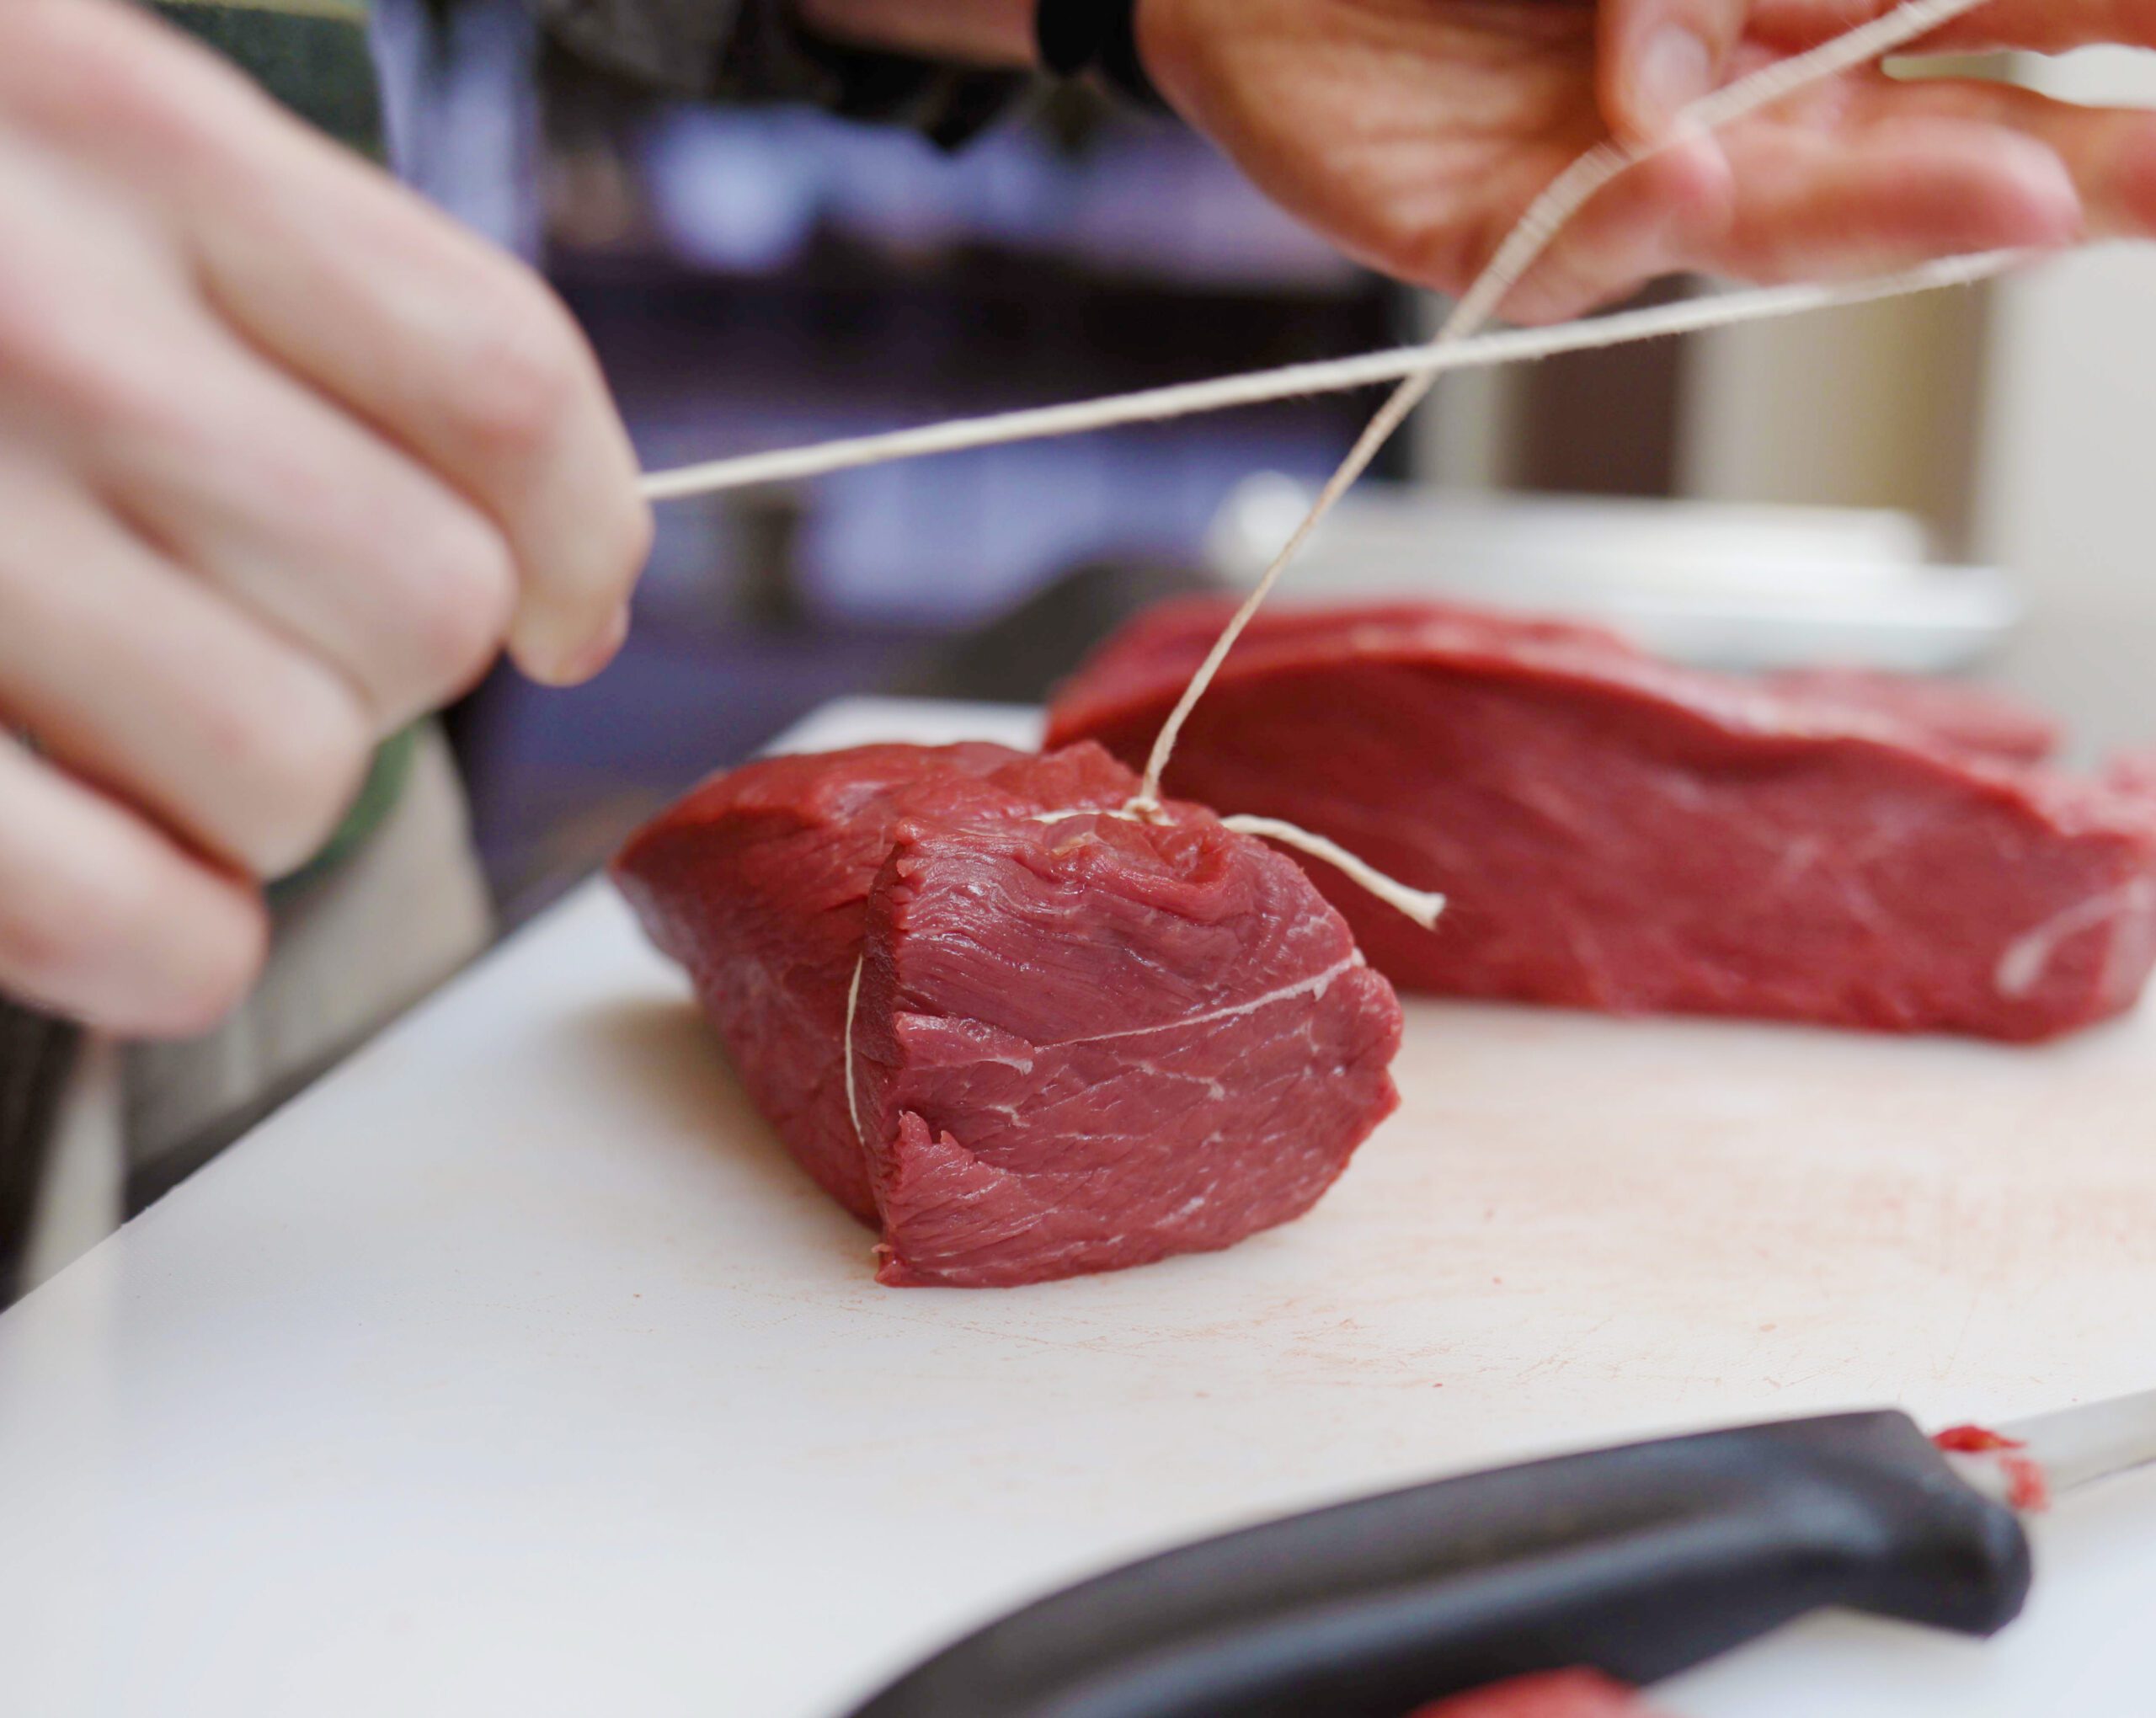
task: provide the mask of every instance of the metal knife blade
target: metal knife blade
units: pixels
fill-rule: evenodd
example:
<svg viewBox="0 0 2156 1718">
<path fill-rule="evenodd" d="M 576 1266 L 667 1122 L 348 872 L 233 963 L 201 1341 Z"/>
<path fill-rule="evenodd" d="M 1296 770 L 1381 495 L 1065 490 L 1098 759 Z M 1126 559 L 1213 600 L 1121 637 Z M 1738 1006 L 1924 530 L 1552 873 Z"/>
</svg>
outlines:
<svg viewBox="0 0 2156 1718">
<path fill-rule="evenodd" d="M 2156 1389 L 2105 1401 L 2059 1410 L 1999 1426 L 1999 1435 L 2023 1446 L 2022 1453 L 2042 1467 L 2054 1491 L 2067 1491 L 2156 1463 Z"/>
</svg>

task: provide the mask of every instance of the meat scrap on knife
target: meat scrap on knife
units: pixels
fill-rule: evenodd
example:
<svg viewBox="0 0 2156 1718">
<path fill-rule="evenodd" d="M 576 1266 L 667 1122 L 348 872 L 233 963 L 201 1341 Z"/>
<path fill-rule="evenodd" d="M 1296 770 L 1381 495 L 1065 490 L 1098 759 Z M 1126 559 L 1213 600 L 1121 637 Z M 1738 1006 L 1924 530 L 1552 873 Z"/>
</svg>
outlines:
<svg viewBox="0 0 2156 1718">
<path fill-rule="evenodd" d="M 1524 1675 L 1418 1708 L 1409 1718 L 1657 1718 L 1657 1715 L 1634 1689 L 1589 1668 Z"/>
<path fill-rule="evenodd" d="M 1230 655 L 1183 731 L 1165 779 L 1168 789 L 1226 814 L 1266 814 L 1329 837 L 1405 884 L 1445 892 L 1452 906 L 1433 931 L 1384 911 L 1321 862 L 1309 867 L 1377 967 L 1405 989 L 1634 1012 L 1689 1011 L 1902 1031 L 1945 1030 L 2017 1040 L 2041 1039 L 2120 1013 L 2137 1000 L 2156 954 L 2156 773 L 2146 759 L 2121 763 L 2103 779 L 2074 777 L 2041 761 L 2057 738 L 2048 723 L 1999 699 L 1935 683 L 1838 674 L 1754 680 L 1678 668 L 1597 629 L 1430 604 L 1261 615 Z M 1187 601 L 1143 616 L 1081 670 L 1054 705 L 1050 744 L 1096 739 L 1125 760 L 1141 760 L 1226 613 L 1225 604 Z"/>
<path fill-rule="evenodd" d="M 1169 803 L 1150 819 L 1122 814 L 1139 782 L 1098 747 L 1081 745 L 1044 756 L 970 744 L 941 750 L 897 744 L 759 761 L 707 782 L 631 840 L 613 873 L 656 943 L 687 968 L 751 1097 L 818 1184 L 879 1235 L 880 1281 L 894 1285 L 1008 1286 L 1145 1263 L 1171 1254 L 1221 1248 L 1308 1210 L 1398 1100 L 1389 1072 L 1402 1022 L 1390 986 L 1364 963 L 1346 924 L 1292 862 L 1196 806 Z"/>
</svg>

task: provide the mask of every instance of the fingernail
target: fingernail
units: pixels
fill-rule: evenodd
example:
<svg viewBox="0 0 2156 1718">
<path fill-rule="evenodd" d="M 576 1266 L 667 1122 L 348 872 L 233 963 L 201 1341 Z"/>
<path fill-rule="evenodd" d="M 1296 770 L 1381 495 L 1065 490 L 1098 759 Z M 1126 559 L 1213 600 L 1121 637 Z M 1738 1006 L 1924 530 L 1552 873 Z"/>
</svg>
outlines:
<svg viewBox="0 0 2156 1718">
<path fill-rule="evenodd" d="M 593 679 L 613 660 L 626 638 L 630 625 L 630 608 L 625 604 L 617 610 L 602 630 L 581 646 L 561 657 L 542 659 L 539 653 L 525 648 L 515 653 L 528 675 L 544 684 L 570 687 Z"/>
<path fill-rule="evenodd" d="M 1707 42 L 1693 31 L 1678 25 L 1668 25 L 1652 34 L 1642 46 L 1636 69 L 1634 108 L 1636 120 L 1653 136 L 1663 132 L 1683 109 L 1709 93 L 1713 85 L 1713 61 Z"/>
<path fill-rule="evenodd" d="M 631 609 L 626 602 L 617 609 L 605 630 L 593 640 L 589 647 L 572 661 L 568 675 L 572 683 L 580 683 L 595 676 L 613 661 L 626 640 L 631 624 Z"/>
</svg>

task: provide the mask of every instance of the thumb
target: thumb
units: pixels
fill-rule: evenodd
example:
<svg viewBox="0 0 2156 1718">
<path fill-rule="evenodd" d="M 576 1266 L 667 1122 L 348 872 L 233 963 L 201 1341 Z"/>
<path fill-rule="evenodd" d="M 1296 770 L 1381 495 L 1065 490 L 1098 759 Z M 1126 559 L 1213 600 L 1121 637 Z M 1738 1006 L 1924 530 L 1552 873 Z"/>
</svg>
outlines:
<svg viewBox="0 0 2156 1718">
<path fill-rule="evenodd" d="M 1633 141 L 1659 138 L 1684 107 L 1721 85 L 1730 55 L 1742 33 L 1753 0 L 1604 0 L 1600 10 L 1598 77 L 1598 98 L 1605 121 L 1617 136 Z"/>
</svg>

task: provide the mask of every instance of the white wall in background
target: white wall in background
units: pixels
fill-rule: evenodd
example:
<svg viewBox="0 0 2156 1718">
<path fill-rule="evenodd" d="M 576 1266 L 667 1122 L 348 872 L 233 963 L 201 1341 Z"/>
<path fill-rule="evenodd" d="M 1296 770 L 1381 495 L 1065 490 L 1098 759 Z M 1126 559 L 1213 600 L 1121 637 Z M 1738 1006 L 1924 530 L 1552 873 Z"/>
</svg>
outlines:
<svg viewBox="0 0 2156 1718">
<path fill-rule="evenodd" d="M 1408 425 L 1410 471 L 1416 482 L 1473 493 L 1501 490 L 1516 486 L 1524 423 L 1524 365 L 1462 371 L 1442 378 Z M 1427 293 L 1421 297 L 1418 323 L 1421 338 L 1434 339 L 1453 305 L 1450 299 Z"/>
<path fill-rule="evenodd" d="M 2156 247 L 2113 247 L 2063 260 L 1998 289 L 1988 344 L 1988 375 L 1974 501 L 1977 552 L 2020 572 L 2041 604 L 2156 616 Z M 2078 55 L 2037 71 L 2039 86 L 2078 101 L 2156 105 L 2156 55 L 2109 51 Z"/>
<path fill-rule="evenodd" d="M 1940 294 L 1716 331 L 1687 342 L 1677 487 L 1681 495 L 1714 501 L 1902 508 L 1928 520 L 1948 555 L 2001 563 L 2025 574 L 2040 602 L 2132 607 L 2156 614 L 2156 246 L 2139 245 L 2081 254 L 1998 287 Z M 1508 488 L 1518 464 L 1518 371 L 1495 371 L 1449 378 L 1417 420 L 1415 466 L 1423 478 L 1470 489 Z M 1997 57 L 1923 64 L 1930 74 L 2008 76 L 2073 101 L 2156 106 L 2156 52 L 2089 51 L 2052 61 Z"/>
<path fill-rule="evenodd" d="M 2156 446 L 2156 255 L 2147 246 L 2077 257 L 1983 292 L 1941 295 L 1716 332 L 1689 344 L 1680 492 L 1705 499 L 1899 506 L 1919 512 L 1940 528 L 1945 547 L 2025 570 L 2039 598 L 2115 590 L 2156 531 L 2148 480 Z M 2156 54 L 2097 50 L 2050 61 L 1933 62 L 1929 70 L 2004 74 L 2075 101 L 2156 104 Z M 2156 610 L 2156 579 L 2143 576 L 2138 593 Z"/>
<path fill-rule="evenodd" d="M 1966 291 L 1854 307 L 1716 331 L 1689 342 L 1678 456 L 1678 492 L 1701 499 L 1907 509 L 1924 515 L 1949 542 L 1961 536 L 1983 313 L 1978 295 Z"/>
</svg>

